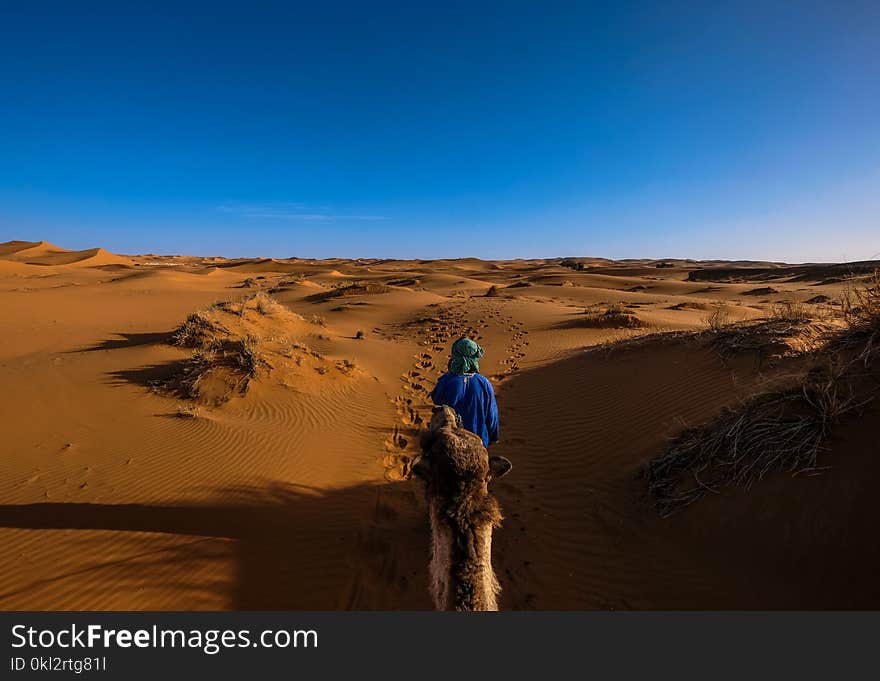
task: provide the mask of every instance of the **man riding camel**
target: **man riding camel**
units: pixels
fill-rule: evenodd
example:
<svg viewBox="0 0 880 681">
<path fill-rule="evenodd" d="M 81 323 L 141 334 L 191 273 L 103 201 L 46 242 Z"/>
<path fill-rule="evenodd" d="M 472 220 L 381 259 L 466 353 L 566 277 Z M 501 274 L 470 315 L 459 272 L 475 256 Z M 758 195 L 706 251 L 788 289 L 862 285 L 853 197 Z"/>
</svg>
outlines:
<svg viewBox="0 0 880 681">
<path fill-rule="evenodd" d="M 461 420 L 462 427 L 478 435 L 486 447 L 498 441 L 499 431 L 499 416 L 493 387 L 489 380 L 479 373 L 479 361 L 485 352 L 477 342 L 463 336 L 452 345 L 451 354 L 446 373 L 441 376 L 430 396 L 436 405 L 446 405 L 452 407 Z"/>
</svg>

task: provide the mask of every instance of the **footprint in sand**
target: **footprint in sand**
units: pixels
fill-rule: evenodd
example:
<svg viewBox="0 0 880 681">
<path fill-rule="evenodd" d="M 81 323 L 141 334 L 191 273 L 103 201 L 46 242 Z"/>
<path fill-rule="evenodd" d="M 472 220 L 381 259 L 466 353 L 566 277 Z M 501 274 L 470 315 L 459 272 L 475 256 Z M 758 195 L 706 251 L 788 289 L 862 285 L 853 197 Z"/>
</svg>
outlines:
<svg viewBox="0 0 880 681">
<path fill-rule="evenodd" d="M 391 435 L 386 441 L 385 478 L 391 480 L 401 480 L 409 477 L 411 463 L 415 456 L 411 450 L 411 444 L 417 440 L 416 436 L 425 421 L 422 413 L 430 407 L 427 400 L 428 389 L 425 385 L 427 377 L 424 372 L 435 370 L 439 376 L 443 371 L 436 367 L 432 352 L 422 352 L 413 356 L 415 361 L 412 369 L 401 376 L 402 392 L 394 401 L 397 410 L 398 422 Z M 420 328 L 418 342 L 423 346 L 430 347 L 433 352 L 442 352 L 446 350 L 443 344 L 450 336 L 449 313 L 441 313 L 433 321 L 440 321 L 440 324 L 424 325 Z"/>
</svg>

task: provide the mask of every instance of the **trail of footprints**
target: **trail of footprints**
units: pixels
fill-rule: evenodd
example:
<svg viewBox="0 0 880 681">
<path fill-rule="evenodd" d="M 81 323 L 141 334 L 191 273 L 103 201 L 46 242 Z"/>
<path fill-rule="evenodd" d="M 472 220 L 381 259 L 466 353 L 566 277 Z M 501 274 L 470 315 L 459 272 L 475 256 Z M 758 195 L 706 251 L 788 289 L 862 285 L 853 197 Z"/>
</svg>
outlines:
<svg viewBox="0 0 880 681">
<path fill-rule="evenodd" d="M 519 361 L 526 356 L 525 348 L 530 344 L 527 339 L 528 331 L 523 329 L 523 323 L 508 317 L 505 321 L 510 325 L 506 327 L 508 332 L 510 332 L 510 341 L 507 346 L 506 351 L 506 356 L 501 363 L 507 365 L 504 374 L 510 374 L 520 370 Z"/>
<path fill-rule="evenodd" d="M 492 376 L 497 382 L 520 370 L 519 362 L 526 354 L 528 331 L 523 329 L 523 323 L 502 311 L 502 300 L 470 299 L 467 304 L 458 303 L 431 306 L 427 315 L 419 318 L 409 325 L 408 333 L 415 333 L 420 349 L 414 357 L 413 367 L 402 376 L 402 392 L 394 398 L 398 419 L 385 443 L 385 475 L 388 480 L 408 479 L 412 461 L 417 454 L 419 433 L 429 417 L 431 406 L 429 395 L 438 377 L 444 373 L 452 343 L 464 335 L 480 342 L 484 341 L 484 334 L 494 326 L 502 326 L 507 343 L 501 363 L 502 371 Z M 497 349 L 488 347 L 489 353 Z"/>
<path fill-rule="evenodd" d="M 394 399 L 398 418 L 385 442 L 385 476 L 390 482 L 409 478 L 411 465 L 419 449 L 419 434 L 429 417 L 431 406 L 429 395 L 438 377 L 444 372 L 451 344 L 464 334 L 480 342 L 493 328 L 502 327 L 508 342 L 501 360 L 502 371 L 492 377 L 497 382 L 519 370 L 519 362 L 525 355 L 527 331 L 509 315 L 502 313 L 503 301 L 471 300 L 465 303 L 430 306 L 424 316 L 407 325 L 400 335 L 416 336 L 420 350 L 413 356 L 412 367 L 401 376 L 401 391 Z M 423 578 L 423 560 L 404 548 L 421 540 L 425 527 L 412 516 L 419 512 L 418 491 L 414 486 L 378 486 L 374 510 L 361 532 L 353 565 L 357 566 L 346 604 L 350 609 L 388 607 L 388 603 L 404 603 L 412 584 Z M 486 349 L 492 356 L 499 348 L 490 346 Z"/>
</svg>

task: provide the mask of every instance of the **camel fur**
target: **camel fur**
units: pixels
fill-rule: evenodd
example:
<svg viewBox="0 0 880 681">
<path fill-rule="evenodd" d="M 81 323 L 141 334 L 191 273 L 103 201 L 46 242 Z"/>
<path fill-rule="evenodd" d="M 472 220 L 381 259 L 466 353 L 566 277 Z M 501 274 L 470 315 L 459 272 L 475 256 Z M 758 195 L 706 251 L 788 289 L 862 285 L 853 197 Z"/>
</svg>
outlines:
<svg viewBox="0 0 880 681">
<path fill-rule="evenodd" d="M 413 474 L 425 480 L 431 532 L 430 590 L 436 609 L 465 611 L 498 610 L 497 599 L 500 588 L 491 563 L 492 531 L 500 525 L 502 518 L 500 506 L 488 489 L 489 480 L 505 475 L 512 467 L 507 458 L 489 455 L 480 438 L 457 424 L 455 412 L 449 406 L 435 407 L 429 427 L 422 435 L 421 443 L 422 455 L 413 465 Z"/>
</svg>

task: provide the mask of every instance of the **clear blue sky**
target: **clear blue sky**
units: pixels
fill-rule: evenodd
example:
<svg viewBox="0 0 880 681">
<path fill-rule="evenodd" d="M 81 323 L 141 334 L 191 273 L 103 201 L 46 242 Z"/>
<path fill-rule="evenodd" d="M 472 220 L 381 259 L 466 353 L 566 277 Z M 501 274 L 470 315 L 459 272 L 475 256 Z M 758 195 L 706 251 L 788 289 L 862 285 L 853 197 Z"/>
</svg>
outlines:
<svg viewBox="0 0 880 681">
<path fill-rule="evenodd" d="M 0 239 L 46 239 L 70 248 L 101 246 L 120 253 L 153 252 L 235 256 L 538 257 L 567 255 L 832 260 L 865 259 L 880 252 L 880 2 L 500 2 L 384 3 L 210 2 L 5 2 L 0 13 Z"/>
</svg>

